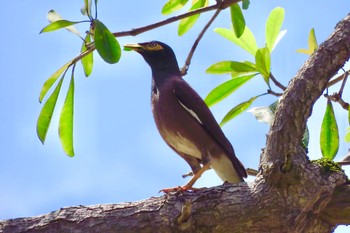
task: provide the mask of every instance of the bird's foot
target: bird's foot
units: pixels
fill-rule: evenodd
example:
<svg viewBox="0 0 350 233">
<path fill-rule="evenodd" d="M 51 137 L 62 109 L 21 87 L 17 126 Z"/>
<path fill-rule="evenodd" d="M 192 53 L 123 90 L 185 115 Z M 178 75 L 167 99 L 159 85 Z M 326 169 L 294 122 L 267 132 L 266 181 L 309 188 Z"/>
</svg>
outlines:
<svg viewBox="0 0 350 233">
<path fill-rule="evenodd" d="M 187 177 L 192 176 L 195 174 L 192 172 L 188 172 L 190 173 L 184 174 L 183 173 L 182 178 L 186 178 Z"/>
<path fill-rule="evenodd" d="M 199 190 L 198 188 L 194 188 L 193 186 L 195 182 L 199 179 L 204 172 L 210 168 L 211 163 L 210 162 L 201 167 L 200 170 L 196 173 L 195 173 L 191 180 L 185 185 L 184 186 L 180 186 L 172 188 L 168 188 L 160 190 L 159 192 L 169 193 L 172 192 L 176 192 L 195 191 Z"/>
<path fill-rule="evenodd" d="M 163 192 L 167 194 L 171 192 L 179 192 L 194 191 L 200 190 L 200 188 L 196 188 L 185 185 L 183 186 L 181 186 L 170 188 L 161 189 L 158 193 Z"/>
</svg>

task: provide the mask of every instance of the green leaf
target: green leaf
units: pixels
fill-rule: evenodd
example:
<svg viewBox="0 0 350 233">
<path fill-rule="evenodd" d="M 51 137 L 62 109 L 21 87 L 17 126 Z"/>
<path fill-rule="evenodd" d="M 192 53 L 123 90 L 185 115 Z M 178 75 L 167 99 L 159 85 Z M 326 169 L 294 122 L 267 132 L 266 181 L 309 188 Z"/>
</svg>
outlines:
<svg viewBox="0 0 350 233">
<path fill-rule="evenodd" d="M 240 38 L 244 31 L 246 26 L 244 17 L 240 6 L 236 3 L 230 6 L 231 18 L 232 23 L 235 34 L 237 38 Z"/>
<path fill-rule="evenodd" d="M 242 3 L 242 9 L 247 10 L 248 9 L 250 4 L 250 0 L 243 0 Z"/>
<path fill-rule="evenodd" d="M 72 25 L 79 24 L 77 23 L 81 23 L 84 21 L 74 21 L 62 20 L 58 20 L 56 21 L 51 23 L 45 27 L 40 31 L 40 33 L 49 32 L 63 28 L 66 28 Z"/>
<path fill-rule="evenodd" d="M 350 128 L 349 126 L 346 130 L 346 134 L 344 138 L 345 142 L 350 142 Z"/>
<path fill-rule="evenodd" d="M 280 40 L 284 37 L 287 32 L 287 30 L 283 30 L 281 31 L 280 31 L 275 41 L 274 46 L 272 49 L 272 50 L 276 47 Z"/>
<path fill-rule="evenodd" d="M 81 9 L 81 13 L 84 15 L 91 17 L 91 9 L 92 1 L 90 0 L 84 0 L 84 5 Z"/>
<path fill-rule="evenodd" d="M 310 31 L 308 41 L 308 45 L 311 52 L 312 50 L 312 52 L 316 50 L 318 47 L 318 45 L 316 37 L 314 28 L 313 27 Z"/>
<path fill-rule="evenodd" d="M 82 58 L 81 61 L 84 71 L 85 76 L 88 77 L 89 77 L 92 72 L 93 66 L 93 53 L 91 52 Z M 86 44 L 91 42 L 91 38 L 90 34 L 87 34 L 84 41 L 82 45 L 81 53 L 82 53 L 87 50 L 86 45 Z"/>
<path fill-rule="evenodd" d="M 209 107 L 215 104 L 223 99 L 232 93 L 252 78 L 257 74 L 251 74 L 253 75 L 249 75 L 231 79 L 223 83 L 212 90 L 207 96 L 204 100 Z"/>
<path fill-rule="evenodd" d="M 297 49 L 296 51 L 299 53 L 304 53 L 302 54 L 310 55 L 310 51 L 307 49 Z"/>
<path fill-rule="evenodd" d="M 270 108 L 274 115 L 275 115 L 277 108 L 279 104 L 279 99 L 275 101 L 275 102 L 268 106 Z"/>
<path fill-rule="evenodd" d="M 197 20 L 199 18 L 200 14 L 198 14 L 182 19 L 179 24 L 178 31 L 178 35 L 181 36 L 187 32 L 193 26 Z M 189 11 L 192 11 L 205 6 L 208 4 L 208 0 L 196 0 L 192 6 Z"/>
<path fill-rule="evenodd" d="M 96 18 L 93 22 L 93 23 L 95 27 L 94 36 L 95 47 L 102 59 L 108 63 L 113 64 L 118 62 L 121 56 L 121 49 L 119 44 L 115 37 L 108 29 L 104 24 L 97 19 Z"/>
<path fill-rule="evenodd" d="M 64 152 L 69 156 L 74 156 L 73 141 L 73 126 L 74 104 L 74 76 L 72 72 L 72 74 L 70 84 L 62 110 L 59 121 L 59 136 Z"/>
<path fill-rule="evenodd" d="M 50 10 L 47 15 L 47 18 L 50 23 L 52 23 L 56 21 L 64 19 L 54 10 Z"/>
<path fill-rule="evenodd" d="M 302 146 L 306 149 L 308 148 L 309 140 L 309 130 L 307 126 L 306 127 L 305 132 L 304 132 L 302 140 Z"/>
<path fill-rule="evenodd" d="M 333 108 L 332 103 L 329 99 L 327 102 L 326 112 L 325 112 L 321 127 L 320 140 L 320 145 L 323 158 L 324 157 L 333 160 L 337 153 L 339 148 L 339 135 L 337 123 L 335 117 Z"/>
<path fill-rule="evenodd" d="M 225 115 L 223 119 L 220 123 L 220 126 L 222 126 L 232 119 L 248 109 L 251 105 L 259 96 L 255 96 L 246 101 L 239 104 L 233 108 Z"/>
<path fill-rule="evenodd" d="M 266 47 L 272 52 L 276 44 L 276 40 L 280 32 L 284 19 L 284 13 L 285 13 L 284 9 L 280 7 L 276 7 L 270 13 L 266 22 L 265 32 L 266 42 Z"/>
<path fill-rule="evenodd" d="M 162 14 L 166 15 L 178 10 L 182 8 L 188 1 L 189 0 L 170 0 L 163 6 L 162 10 Z"/>
<path fill-rule="evenodd" d="M 63 18 L 54 10 L 50 10 L 48 13 L 47 18 L 50 23 L 51 23 L 55 22 L 59 20 L 63 20 Z M 72 25 L 70 26 L 65 27 L 65 29 L 79 36 L 80 36 L 80 32 Z"/>
<path fill-rule="evenodd" d="M 240 75 L 249 73 L 253 72 L 257 72 L 257 70 L 254 64 L 250 62 L 246 61 L 242 62 L 230 61 L 221 61 L 210 66 L 206 71 L 209 74 L 225 74 L 230 73 L 234 76 L 240 76 Z"/>
<path fill-rule="evenodd" d="M 254 35 L 252 33 L 248 27 L 246 26 L 244 31 L 241 37 L 237 38 L 237 37 L 233 31 L 233 30 L 222 28 L 218 28 L 214 29 L 214 31 L 223 37 L 229 40 L 245 50 L 254 56 L 258 48 L 256 42 Z"/>
<path fill-rule="evenodd" d="M 257 69 L 263 77 L 266 83 L 269 85 L 270 69 L 271 62 L 270 57 L 270 52 L 268 48 L 264 47 L 257 50 L 255 57 L 256 67 Z"/>
<path fill-rule="evenodd" d="M 39 102 L 41 103 L 46 94 L 51 87 L 63 72 L 66 71 L 69 66 L 72 65 L 72 60 L 71 60 L 60 68 L 45 81 L 41 90 L 39 98 Z"/>
<path fill-rule="evenodd" d="M 46 138 L 47 132 L 51 122 L 52 117 L 56 104 L 58 97 L 62 84 L 64 77 L 62 77 L 51 95 L 45 103 L 39 115 L 37 122 L 37 134 L 41 142 L 44 144 Z"/>
<path fill-rule="evenodd" d="M 315 34 L 314 28 L 312 28 L 309 33 L 308 42 L 308 49 L 298 49 L 297 52 L 302 53 L 309 55 L 311 55 L 318 47 L 318 46 Z"/>
<path fill-rule="evenodd" d="M 271 125 L 274 119 L 277 106 L 278 106 L 279 100 L 277 100 L 272 104 L 268 106 L 258 107 L 253 108 L 248 111 L 249 112 L 253 114 L 256 119 L 260 122 L 265 123 L 269 125 Z"/>
</svg>

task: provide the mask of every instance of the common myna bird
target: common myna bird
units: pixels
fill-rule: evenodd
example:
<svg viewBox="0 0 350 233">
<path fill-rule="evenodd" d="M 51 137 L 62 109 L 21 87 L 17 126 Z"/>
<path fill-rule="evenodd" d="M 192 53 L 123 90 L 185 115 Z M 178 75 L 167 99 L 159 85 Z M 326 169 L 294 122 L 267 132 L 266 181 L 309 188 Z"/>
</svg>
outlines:
<svg viewBox="0 0 350 233">
<path fill-rule="evenodd" d="M 190 86 L 182 77 L 174 52 L 169 46 L 161 42 L 155 41 L 150 42 L 125 45 L 125 48 L 133 50 L 142 55 L 146 62 L 150 65 L 152 72 L 152 84 L 151 99 L 153 116 L 157 127 L 164 141 L 190 165 L 194 176 L 185 186 L 160 190 L 166 192 L 181 190 L 193 190 L 192 186 L 201 175 L 208 169 L 212 167 L 220 178 L 224 181 L 232 183 L 244 182 L 243 177 L 247 177 L 246 171 L 243 165 L 236 157 L 232 146 L 226 137 L 209 109 L 203 100 Z"/>
</svg>

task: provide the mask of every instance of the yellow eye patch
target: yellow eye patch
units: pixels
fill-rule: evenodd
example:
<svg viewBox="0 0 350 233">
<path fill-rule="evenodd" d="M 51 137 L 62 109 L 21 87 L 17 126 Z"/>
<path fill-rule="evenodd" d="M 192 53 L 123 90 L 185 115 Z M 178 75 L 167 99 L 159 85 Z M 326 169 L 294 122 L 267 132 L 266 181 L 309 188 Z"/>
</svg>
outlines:
<svg viewBox="0 0 350 233">
<path fill-rule="evenodd" d="M 148 42 L 150 43 L 145 44 L 145 48 L 150 51 L 157 51 L 165 49 L 163 47 L 163 46 L 156 42 Z"/>
</svg>

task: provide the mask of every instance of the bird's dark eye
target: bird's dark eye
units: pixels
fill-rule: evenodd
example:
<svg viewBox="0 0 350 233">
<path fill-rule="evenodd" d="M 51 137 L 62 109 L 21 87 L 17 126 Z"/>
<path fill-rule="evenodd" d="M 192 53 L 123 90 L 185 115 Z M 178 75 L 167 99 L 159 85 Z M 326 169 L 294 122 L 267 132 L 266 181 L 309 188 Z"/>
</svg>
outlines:
<svg viewBox="0 0 350 233">
<path fill-rule="evenodd" d="M 149 43 L 149 47 L 153 48 L 157 46 L 158 45 L 157 42 L 152 41 L 152 42 Z"/>
</svg>

